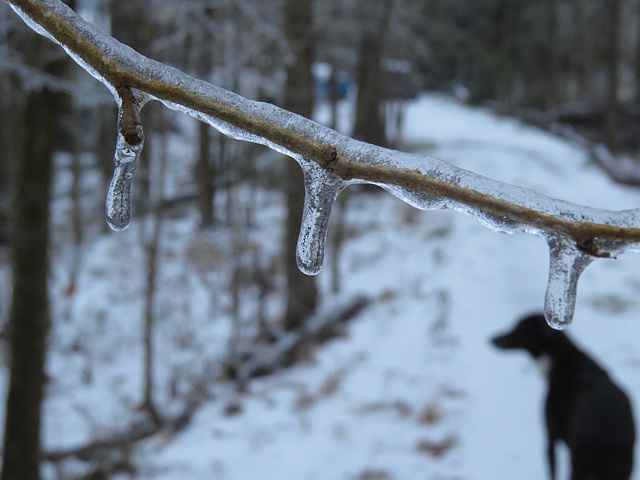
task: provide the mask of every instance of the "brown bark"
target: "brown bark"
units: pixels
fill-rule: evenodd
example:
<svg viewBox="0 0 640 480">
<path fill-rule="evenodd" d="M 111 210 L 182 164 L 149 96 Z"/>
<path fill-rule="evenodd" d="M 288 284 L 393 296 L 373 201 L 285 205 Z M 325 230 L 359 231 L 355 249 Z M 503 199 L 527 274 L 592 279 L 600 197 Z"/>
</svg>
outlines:
<svg viewBox="0 0 640 480">
<path fill-rule="evenodd" d="M 7 328 L 9 347 L 9 384 L 6 402 L 4 439 L 0 480 L 40 480 L 42 404 L 47 380 L 45 366 L 50 317 L 48 292 L 49 236 L 49 209 L 53 152 L 61 134 L 60 127 L 61 111 L 68 108 L 65 97 L 48 89 L 24 92 L 17 88 L 11 100 L 12 133 L 15 147 L 8 151 L 12 198 L 10 212 L 10 254 L 12 274 L 12 286 L 11 305 Z M 31 36 L 16 40 L 23 51 L 28 52 L 29 62 L 46 73 L 61 76 L 69 64 L 65 61 L 56 60 L 51 44 L 38 37 Z"/>
<path fill-rule="evenodd" d="M 327 128 L 271 105 L 255 103 L 203 81 L 198 81 L 178 70 L 172 70 L 172 77 L 149 78 L 151 73 L 164 70 L 164 66 L 131 50 L 121 53 L 120 46 L 114 39 L 88 26 L 76 24 L 77 16 L 57 0 L 9 0 L 71 51 L 110 82 L 138 89 L 164 101 L 170 102 L 230 124 L 298 155 L 302 155 L 344 179 L 360 179 L 367 182 L 393 185 L 442 197 L 489 214 L 570 239 L 580 245 L 593 239 L 640 242 L 640 227 L 630 224 L 626 215 L 613 213 L 605 220 L 597 210 L 564 204 L 559 211 L 557 202 L 539 202 L 540 196 L 529 190 L 487 179 L 482 182 L 462 185 L 443 177 L 426 175 L 413 168 L 365 162 L 381 155 L 402 158 L 403 154 L 356 142 L 345 137 L 337 137 L 335 133 Z M 507 198 L 499 193 L 506 187 L 513 193 Z M 474 176 L 470 172 L 459 170 L 459 175 Z M 104 54 L 105 49 L 112 53 L 108 56 Z"/>
<path fill-rule="evenodd" d="M 46 345 L 50 322 L 47 284 L 48 252 L 49 199 L 53 153 L 56 127 L 56 95 L 46 90 L 39 93 L 31 93 L 27 96 L 22 121 L 22 136 L 20 153 L 13 167 L 13 197 L 11 223 L 11 254 L 13 277 L 13 287 L 8 331 L 11 352 L 9 393 L 7 398 L 2 471 L 0 475 L 1 480 L 40 480 L 39 470 L 41 453 L 40 438 L 41 408 L 46 380 L 45 369 Z"/>
</svg>

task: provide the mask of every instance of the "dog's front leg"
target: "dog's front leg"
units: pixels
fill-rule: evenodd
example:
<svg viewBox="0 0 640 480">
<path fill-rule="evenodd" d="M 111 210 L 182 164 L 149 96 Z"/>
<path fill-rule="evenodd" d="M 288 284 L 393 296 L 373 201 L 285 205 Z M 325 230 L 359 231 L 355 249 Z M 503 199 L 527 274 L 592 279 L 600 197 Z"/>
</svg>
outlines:
<svg viewBox="0 0 640 480">
<path fill-rule="evenodd" d="M 547 451 L 549 467 L 550 479 L 552 480 L 556 480 L 556 468 L 555 445 L 556 441 L 553 437 L 549 437 L 548 442 L 548 449 Z"/>
</svg>

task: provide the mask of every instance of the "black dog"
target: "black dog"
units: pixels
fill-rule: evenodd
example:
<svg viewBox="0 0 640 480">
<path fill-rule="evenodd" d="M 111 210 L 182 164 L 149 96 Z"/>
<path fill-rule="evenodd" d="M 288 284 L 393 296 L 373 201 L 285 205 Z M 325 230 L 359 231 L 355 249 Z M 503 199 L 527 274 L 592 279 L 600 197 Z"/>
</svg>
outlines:
<svg viewBox="0 0 640 480">
<path fill-rule="evenodd" d="M 545 413 L 548 438 L 548 457 L 551 479 L 556 479 L 555 445 L 558 440 L 564 441 L 571 452 L 572 480 L 629 480 L 633 466 L 633 452 L 635 437 L 634 420 L 630 402 L 626 394 L 614 384 L 606 372 L 593 360 L 574 345 L 566 335 L 547 326 L 543 315 L 537 314 L 523 318 L 512 331 L 492 339 L 493 344 L 502 349 L 525 349 L 543 366 L 549 387 L 546 400 Z"/>
</svg>

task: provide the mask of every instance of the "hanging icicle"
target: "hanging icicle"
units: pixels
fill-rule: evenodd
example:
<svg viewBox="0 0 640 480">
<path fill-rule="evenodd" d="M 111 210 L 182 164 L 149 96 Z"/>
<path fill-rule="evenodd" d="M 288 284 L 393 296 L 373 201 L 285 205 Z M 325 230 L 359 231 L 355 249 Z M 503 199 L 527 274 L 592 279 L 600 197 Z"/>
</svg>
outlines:
<svg viewBox="0 0 640 480">
<path fill-rule="evenodd" d="M 132 184 L 144 143 L 144 134 L 140 118 L 140 110 L 146 102 L 146 96 L 132 88 L 118 89 L 118 127 L 116 148 L 114 156 L 115 169 L 108 191 L 106 201 L 106 215 L 109 226 L 116 231 L 125 230 L 129 225 L 132 217 L 131 194 Z"/>
</svg>

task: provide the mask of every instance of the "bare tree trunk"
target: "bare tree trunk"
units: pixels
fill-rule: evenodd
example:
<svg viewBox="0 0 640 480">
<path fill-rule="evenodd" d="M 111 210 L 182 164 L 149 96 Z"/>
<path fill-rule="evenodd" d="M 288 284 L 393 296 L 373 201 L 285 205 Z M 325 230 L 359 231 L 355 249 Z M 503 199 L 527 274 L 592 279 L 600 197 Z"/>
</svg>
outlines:
<svg viewBox="0 0 640 480">
<path fill-rule="evenodd" d="M 240 364 L 241 336 L 242 327 L 241 322 L 241 281 L 243 266 L 243 250 L 245 247 L 245 240 L 242 233 L 243 226 L 241 221 L 244 214 L 242 203 L 239 199 L 237 193 L 237 188 L 232 187 L 228 193 L 229 202 L 228 207 L 232 214 L 233 219 L 231 224 L 232 236 L 232 262 L 229 289 L 231 300 L 230 311 L 231 309 L 231 329 L 228 344 L 228 364 L 236 371 Z"/>
<path fill-rule="evenodd" d="M 111 0 L 110 10 L 111 18 L 111 34 L 121 42 L 135 49 L 144 55 L 149 55 L 151 44 L 148 39 L 152 38 L 151 32 L 153 27 L 150 18 L 150 14 L 148 0 L 131 0 L 125 1 Z"/>
<path fill-rule="evenodd" d="M 384 118 L 382 114 L 382 93 L 380 64 L 382 47 L 381 37 L 377 33 L 365 32 L 361 41 L 360 52 L 360 62 L 358 70 L 358 89 L 356 107 L 356 117 L 353 136 L 358 139 L 381 146 L 387 146 L 385 131 Z"/>
<path fill-rule="evenodd" d="M 10 195 L 9 186 L 10 188 L 9 175 L 10 177 L 9 161 L 15 154 L 13 142 L 9 140 L 13 138 L 13 122 L 4 121 L 0 123 L 0 154 L 0 245 L 5 244 L 8 240 L 8 226 Z M 12 91 L 8 72 L 0 72 L 0 118 L 6 119 L 11 117 Z M 9 57 L 9 42 L 7 28 L 7 22 L 4 16 L 0 16 L 0 56 Z"/>
<path fill-rule="evenodd" d="M 547 84 L 545 89 L 546 93 L 544 97 L 544 107 L 550 108 L 556 105 L 558 101 L 559 72 L 558 41 L 558 16 L 556 0 L 546 0 L 546 28 L 547 32 L 546 45 L 546 63 L 547 65 L 546 74 L 542 77 L 546 79 Z"/>
<path fill-rule="evenodd" d="M 1 122 L 0 127 L 0 152 L 4 152 L 0 157 L 0 245 L 5 244 L 8 240 L 8 226 L 10 197 L 9 168 L 9 159 L 15 155 L 13 144 L 9 139 L 13 137 L 11 131 L 14 122 Z M 6 73 L 0 73 L 0 118 L 10 118 L 11 113 L 10 96 L 11 90 Z"/>
<path fill-rule="evenodd" d="M 329 80 L 329 93 L 328 98 L 330 105 L 330 121 L 328 126 L 333 129 L 338 129 L 338 106 L 340 98 L 339 86 L 339 82 L 336 70 L 335 64 L 331 66 L 331 74 Z"/>
<path fill-rule="evenodd" d="M 215 220 L 214 202 L 216 190 L 216 170 L 211 152 L 211 126 L 201 121 L 198 126 L 198 156 L 195 170 L 198 193 L 198 203 L 200 215 L 200 228 L 205 228 L 211 226 Z M 195 69 L 200 78 L 207 78 L 210 74 L 213 67 L 213 56 L 212 52 L 217 50 L 211 46 L 217 40 L 205 29 L 197 38 L 193 38 L 193 45 L 187 47 L 195 52 Z M 214 22 L 214 17 L 210 9 L 206 9 L 203 13 L 206 22 Z"/>
<path fill-rule="evenodd" d="M 500 4 L 500 13 L 499 17 L 500 21 L 499 28 L 500 36 L 499 57 L 500 79 L 498 89 L 498 93 L 508 110 L 513 106 L 514 66 L 514 52 L 515 34 L 517 26 L 517 22 L 516 7 L 513 0 L 503 0 Z"/>
<path fill-rule="evenodd" d="M 342 248 L 345 238 L 345 229 L 347 208 L 350 195 L 348 190 L 342 193 L 339 198 L 337 204 L 338 208 L 337 215 L 331 240 L 332 252 L 330 266 L 331 292 L 337 293 L 342 289 L 340 266 L 340 261 L 342 252 Z"/>
<path fill-rule="evenodd" d="M 8 150 L 15 155 L 9 158 L 12 198 L 10 217 L 10 254 L 12 274 L 12 297 L 7 329 L 9 344 L 9 383 L 5 414 L 4 444 L 0 480 L 40 480 L 42 406 L 47 379 L 45 369 L 48 332 L 51 324 L 48 293 L 50 194 L 54 151 L 60 128 L 61 109 L 66 106 L 63 96 L 45 88 L 40 91 L 30 91 L 11 99 L 12 117 L 16 125 L 12 127 L 15 148 Z M 64 74 L 68 64 L 65 60 L 56 60 L 55 47 L 39 38 L 30 36 L 18 41 L 24 52 L 28 52 L 29 61 L 46 72 L 55 75 Z"/>
<path fill-rule="evenodd" d="M 69 194 L 72 206 L 72 238 L 71 247 L 72 251 L 71 262 L 67 286 L 65 290 L 68 297 L 72 296 L 74 292 L 80 268 L 82 257 L 83 231 L 83 214 L 81 189 L 82 183 L 81 144 L 80 133 L 82 130 L 80 123 L 80 113 L 75 99 L 71 99 L 71 114 L 72 130 L 70 134 L 70 152 L 72 181 Z M 70 307 L 65 314 L 70 315 Z"/>
<path fill-rule="evenodd" d="M 356 102 L 356 115 L 353 136 L 358 139 L 381 146 L 387 146 L 387 141 L 385 130 L 385 120 L 382 105 L 385 95 L 383 90 L 381 60 L 390 23 L 390 19 L 394 0 L 380 0 L 376 3 L 381 8 L 373 8 L 374 16 L 364 19 L 360 49 L 360 63 L 358 69 L 358 90 Z"/>
<path fill-rule="evenodd" d="M 636 38 L 635 61 L 635 84 L 636 88 L 635 93 L 635 101 L 640 104 L 640 0 L 637 0 L 635 13 L 636 19 Z"/>
<path fill-rule="evenodd" d="M 159 247 L 164 217 L 163 212 L 163 198 L 167 149 L 166 142 L 167 130 L 166 111 L 162 108 L 155 117 L 158 121 L 158 136 L 161 142 L 157 142 L 158 147 L 154 150 L 159 165 L 155 183 L 151 216 L 151 230 L 145 240 L 146 264 L 146 287 L 145 294 L 143 340 L 144 354 L 144 393 L 143 406 L 155 423 L 160 423 L 160 417 L 157 411 L 154 399 L 154 353 L 155 306 L 158 276 L 158 261 Z"/>
<path fill-rule="evenodd" d="M 198 200 L 200 215 L 200 228 L 206 228 L 214 223 L 214 210 L 213 205 L 215 194 L 215 169 L 213 168 L 210 148 L 211 136 L 211 127 L 203 122 L 200 122 L 198 126 L 198 133 L 199 141 L 198 156 L 196 168 L 196 180 L 198 187 Z"/>
<path fill-rule="evenodd" d="M 11 254 L 13 277 L 13 289 L 9 322 L 9 338 L 11 355 L 9 392 L 7 397 L 2 470 L 0 476 L 1 480 L 39 480 L 41 451 L 40 439 L 41 419 L 41 407 L 46 382 L 45 365 L 46 345 L 50 322 L 47 280 L 48 260 L 49 195 L 50 191 L 53 152 L 55 141 L 57 97 L 47 90 L 27 95 L 24 112 L 20 153 L 13 166 L 13 198 L 11 222 Z"/>
<path fill-rule="evenodd" d="M 605 3 L 608 17 L 607 32 L 607 62 L 608 92 L 605 119 L 605 142 L 608 148 L 614 153 L 617 149 L 618 118 L 619 114 L 618 110 L 619 104 L 618 96 L 619 78 L 618 71 L 620 42 L 619 37 L 619 32 L 621 20 L 621 0 L 609 0 Z"/>
<path fill-rule="evenodd" d="M 300 229 L 304 200 L 304 190 L 300 167 L 287 159 L 285 190 L 287 199 L 287 216 L 285 237 L 285 262 L 287 281 L 287 302 L 284 323 L 286 329 L 298 328 L 315 310 L 318 296 L 315 278 L 301 273 L 297 266 L 294 254 Z M 295 59 L 288 67 L 287 72 L 284 108 L 309 118 L 313 115 L 313 78 L 311 69 L 314 55 L 312 13 L 312 0 L 288 0 L 285 7 L 286 17 L 286 34 Z"/>
<path fill-rule="evenodd" d="M 576 79 L 578 97 L 583 98 L 587 93 L 587 79 L 589 72 L 589 63 L 591 44 L 589 40 L 588 17 L 588 7 L 579 1 L 571 2 L 572 12 L 572 17 L 575 21 L 574 44 L 574 50 L 576 53 L 574 57 L 575 66 L 574 71 Z"/>
</svg>

